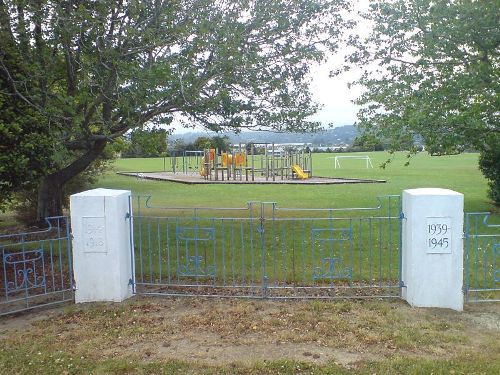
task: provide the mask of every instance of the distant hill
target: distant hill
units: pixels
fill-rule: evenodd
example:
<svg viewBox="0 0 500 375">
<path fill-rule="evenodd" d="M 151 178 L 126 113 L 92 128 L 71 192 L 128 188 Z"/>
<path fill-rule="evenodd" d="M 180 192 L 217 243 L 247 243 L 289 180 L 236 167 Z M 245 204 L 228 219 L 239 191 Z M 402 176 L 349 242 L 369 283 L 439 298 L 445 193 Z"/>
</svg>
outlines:
<svg viewBox="0 0 500 375">
<path fill-rule="evenodd" d="M 323 146 L 340 145 L 345 144 L 350 145 L 354 139 L 359 133 L 353 125 L 346 125 L 314 133 L 281 133 L 258 131 L 245 131 L 238 134 L 231 132 L 222 133 L 200 132 L 194 132 L 178 134 L 174 134 L 168 138 L 170 143 L 176 140 L 181 140 L 186 143 L 192 143 L 199 137 L 211 137 L 216 135 L 228 137 L 231 143 L 236 144 L 240 143 L 245 144 L 250 142 L 259 143 L 306 143 L 318 146 Z"/>
</svg>

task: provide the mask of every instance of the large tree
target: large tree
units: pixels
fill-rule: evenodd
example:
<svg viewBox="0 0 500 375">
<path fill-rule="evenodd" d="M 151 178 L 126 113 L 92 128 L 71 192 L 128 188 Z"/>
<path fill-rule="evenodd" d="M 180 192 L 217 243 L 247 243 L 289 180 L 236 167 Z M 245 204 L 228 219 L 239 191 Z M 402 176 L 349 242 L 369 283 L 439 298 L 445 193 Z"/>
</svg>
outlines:
<svg viewBox="0 0 500 375">
<path fill-rule="evenodd" d="M 186 122 L 194 121 L 212 130 L 225 128 L 271 128 L 282 131 L 313 130 L 319 124 L 307 121 L 307 117 L 318 109 L 309 92 L 308 74 L 311 62 L 319 62 L 337 48 L 338 38 L 346 24 L 340 13 L 348 7 L 346 0 L 219 0 L 104 0 L 100 1 L 80 0 L 54 1 L 32 0 L 0 0 L 0 77 L 3 89 L 0 93 L 28 107 L 38 116 L 52 140 L 51 150 L 60 155 L 40 182 L 38 192 L 38 217 L 60 214 L 62 209 L 62 192 L 65 184 L 88 167 L 103 151 L 106 145 L 130 129 L 147 124 L 169 124 L 177 113 Z"/>
<path fill-rule="evenodd" d="M 357 64 L 366 70 L 359 83 L 367 89 L 357 102 L 364 107 L 360 112 L 360 127 L 364 132 L 373 134 L 379 138 L 391 140 L 393 148 L 398 149 L 399 144 L 410 142 L 417 137 L 423 139 L 428 150 L 436 154 L 454 153 L 468 149 L 480 150 L 483 161 L 480 166 L 491 183 L 491 197 L 500 204 L 500 153 L 499 117 L 500 71 L 499 47 L 500 43 L 500 3 L 496 1 L 450 0 L 435 1 L 425 0 L 370 0 L 369 10 L 361 15 L 371 31 L 368 36 L 352 37 L 350 45 L 355 47 L 355 52 L 348 56 L 348 65 Z"/>
<path fill-rule="evenodd" d="M 167 130 L 159 128 L 147 129 L 138 128 L 130 132 L 128 141 L 125 145 L 125 150 L 121 152 L 123 157 L 158 157 L 167 152 Z"/>
<path fill-rule="evenodd" d="M 11 96 L 0 95 L 0 210 L 6 207 L 12 197 L 12 192 L 24 189 L 33 189 L 35 183 L 47 173 L 52 158 L 51 141 L 42 118 L 28 106 L 18 101 Z"/>
</svg>

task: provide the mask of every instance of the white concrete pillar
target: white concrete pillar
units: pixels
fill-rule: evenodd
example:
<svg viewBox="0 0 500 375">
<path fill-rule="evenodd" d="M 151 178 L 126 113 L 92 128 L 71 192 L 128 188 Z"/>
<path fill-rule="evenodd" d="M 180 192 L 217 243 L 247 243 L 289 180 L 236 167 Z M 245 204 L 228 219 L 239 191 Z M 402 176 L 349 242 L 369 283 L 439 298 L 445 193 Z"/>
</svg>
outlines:
<svg viewBox="0 0 500 375">
<path fill-rule="evenodd" d="M 112 301 L 119 302 L 132 296 L 132 288 L 129 282 L 133 274 L 131 257 L 130 230 L 130 225 L 128 216 L 130 191 L 122 190 L 95 189 L 75 194 L 70 197 L 71 222 L 73 241 L 73 264 L 75 284 L 75 299 L 76 303 L 100 301 Z"/>
<path fill-rule="evenodd" d="M 404 214 L 402 240 L 402 279 L 404 286 L 402 290 L 403 297 L 411 306 L 449 308 L 462 311 L 464 298 L 462 289 L 463 285 L 463 195 L 452 190 L 428 188 L 404 190 L 402 208 Z"/>
</svg>

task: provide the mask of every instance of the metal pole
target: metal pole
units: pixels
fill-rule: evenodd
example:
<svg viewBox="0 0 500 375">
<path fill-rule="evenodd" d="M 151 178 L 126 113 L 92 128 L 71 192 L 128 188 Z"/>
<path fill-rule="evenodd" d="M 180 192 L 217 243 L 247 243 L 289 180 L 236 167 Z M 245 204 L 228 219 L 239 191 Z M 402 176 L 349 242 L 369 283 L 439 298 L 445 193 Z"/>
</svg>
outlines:
<svg viewBox="0 0 500 375">
<path fill-rule="evenodd" d="M 312 153 L 310 150 L 309 155 L 309 163 L 310 177 L 314 176 L 313 175 L 312 162 Z"/>
<path fill-rule="evenodd" d="M 268 145 L 266 142 L 265 147 L 265 167 L 266 181 L 268 181 L 269 177 L 269 164 L 268 155 L 268 151 L 267 147 Z"/>
<path fill-rule="evenodd" d="M 254 181 L 254 173 L 255 169 L 254 160 L 254 145 L 252 142 L 251 147 L 251 159 L 252 175 L 252 181 Z"/>
<path fill-rule="evenodd" d="M 245 154 L 245 163 L 241 163 L 240 166 L 240 181 L 242 181 L 242 174 L 244 165 L 242 164 L 246 164 L 246 151 Z M 241 143 L 239 143 L 239 149 L 240 159 L 240 163 L 242 160 L 243 154 L 242 150 Z M 246 168 L 246 165 L 245 166 Z"/>
<path fill-rule="evenodd" d="M 231 150 L 232 158 L 232 165 L 231 167 L 233 175 L 233 180 L 236 180 L 236 155 L 233 149 Z"/>
<path fill-rule="evenodd" d="M 218 151 L 219 150 L 215 149 L 214 161 L 215 175 L 215 179 L 217 182 L 218 178 Z"/>
<path fill-rule="evenodd" d="M 274 165 L 274 161 L 275 155 L 274 156 L 275 151 L 274 142 L 272 144 L 272 149 L 271 162 L 271 166 L 272 180 L 275 181 Z"/>
</svg>

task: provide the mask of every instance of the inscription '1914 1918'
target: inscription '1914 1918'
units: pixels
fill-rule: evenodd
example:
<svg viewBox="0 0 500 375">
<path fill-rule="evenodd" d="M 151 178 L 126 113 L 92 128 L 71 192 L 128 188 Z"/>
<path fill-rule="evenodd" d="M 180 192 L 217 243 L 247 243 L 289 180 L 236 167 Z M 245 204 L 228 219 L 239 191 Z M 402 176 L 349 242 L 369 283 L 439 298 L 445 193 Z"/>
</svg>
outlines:
<svg viewBox="0 0 500 375">
<path fill-rule="evenodd" d="M 89 253 L 103 253 L 107 252 L 105 244 L 105 221 L 104 217 L 83 217 L 83 228 L 84 252 Z"/>
<path fill-rule="evenodd" d="M 452 248 L 451 245 L 451 219 L 448 217 L 428 217 L 426 222 L 427 242 L 426 246 L 427 248 L 427 253 L 440 253 L 442 254 L 451 253 Z"/>
</svg>

